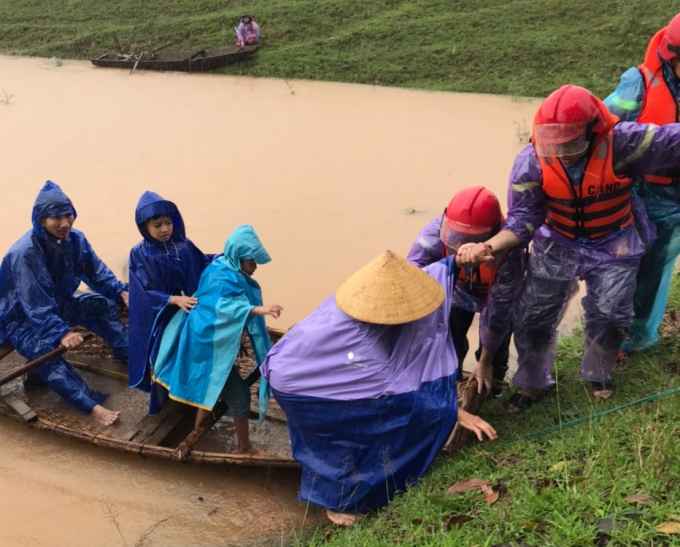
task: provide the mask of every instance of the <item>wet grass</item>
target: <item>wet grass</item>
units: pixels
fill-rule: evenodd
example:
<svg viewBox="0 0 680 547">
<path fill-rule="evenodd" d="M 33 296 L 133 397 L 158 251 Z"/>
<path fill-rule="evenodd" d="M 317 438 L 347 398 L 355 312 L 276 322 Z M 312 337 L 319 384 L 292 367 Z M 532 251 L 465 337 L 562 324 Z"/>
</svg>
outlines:
<svg viewBox="0 0 680 547">
<path fill-rule="evenodd" d="M 560 388 L 519 418 L 506 415 L 502 406 L 509 396 L 487 403 L 481 414 L 499 430 L 499 442 L 473 445 L 458 455 L 437 461 L 422 482 L 376 515 L 369 516 L 351 530 L 334 530 L 326 524 L 290 541 L 296 547 L 394 546 L 509 547 L 544 546 L 657 546 L 680 545 L 680 535 L 661 530 L 680 532 L 680 507 L 680 393 L 640 405 L 545 436 L 527 440 L 527 434 L 613 408 L 650 395 L 680 386 L 680 277 L 676 276 L 668 316 L 662 328 L 663 338 L 655 348 L 636 355 L 614 373 L 618 388 L 613 398 L 607 401 L 593 399 L 577 373 L 583 350 L 579 331 L 561 341 L 556 366 Z M 487 504 L 477 491 L 448 497 L 443 495 L 450 485 L 474 477 L 492 482 L 500 495 L 495 503 Z M 626 498 L 640 494 L 642 503 Z"/>
<path fill-rule="evenodd" d="M 235 74 L 326 80 L 444 90 L 543 96 L 564 83 L 578 83 L 603 96 L 612 90 L 623 70 L 642 61 L 646 44 L 654 32 L 680 10 L 680 0 L 567 0 L 251 0 L 247 2 L 228 0 L 118 0 L 112 3 L 101 0 L 3 0 L 0 4 L 0 51 L 28 55 L 65 58 L 87 58 L 112 50 L 116 33 L 123 47 L 135 43 L 139 49 L 156 47 L 171 40 L 179 40 L 175 49 L 193 51 L 233 44 L 236 19 L 246 9 L 254 14 L 262 27 L 263 47 L 254 61 L 230 67 L 227 72 Z"/>
</svg>

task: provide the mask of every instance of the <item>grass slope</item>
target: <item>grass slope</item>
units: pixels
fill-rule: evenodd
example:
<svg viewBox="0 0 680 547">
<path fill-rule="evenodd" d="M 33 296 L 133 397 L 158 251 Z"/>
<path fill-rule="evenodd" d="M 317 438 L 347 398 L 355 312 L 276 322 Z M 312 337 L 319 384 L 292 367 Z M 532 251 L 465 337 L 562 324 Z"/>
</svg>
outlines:
<svg viewBox="0 0 680 547">
<path fill-rule="evenodd" d="M 179 39 L 178 49 L 195 51 L 234 42 L 233 26 L 244 9 L 254 13 L 262 28 L 264 47 L 253 62 L 232 67 L 227 72 L 263 76 L 353 82 L 445 90 L 543 96 L 564 83 L 578 83 L 603 96 L 613 89 L 622 71 L 641 62 L 648 39 L 680 9 L 680 0 L 253 0 L 248 2 L 221 0 L 1 0 L 0 5 L 0 51 L 28 55 L 87 58 L 113 49 L 113 35 L 117 33 L 122 43 L 150 49 L 172 39 Z"/>
<path fill-rule="evenodd" d="M 502 407 L 508 396 L 487 403 L 481 414 L 497 428 L 500 440 L 496 443 L 474 444 L 458 455 L 436 462 L 424 480 L 377 515 L 367 518 L 351 530 L 332 530 L 325 524 L 291 541 L 292 545 L 314 547 L 369 547 L 420 546 L 480 547 L 653 546 L 680 545 L 680 535 L 663 532 L 656 527 L 669 523 L 680 533 L 680 393 L 532 440 L 523 438 L 529 433 L 589 415 L 659 392 L 680 386 L 680 277 L 676 276 L 661 341 L 654 348 L 633 356 L 623 368 L 614 371 L 618 389 L 611 401 L 593 400 L 577 373 L 584 347 L 578 332 L 560 342 L 556 366 L 560 388 L 519 418 L 506 415 Z M 452 484 L 474 477 L 489 481 L 501 489 L 497 503 L 490 505 L 475 497 L 480 491 L 445 498 L 444 492 Z M 627 501 L 626 497 L 639 494 L 652 497 L 643 504 Z M 463 516 L 473 519 L 456 527 L 454 518 Z"/>
</svg>

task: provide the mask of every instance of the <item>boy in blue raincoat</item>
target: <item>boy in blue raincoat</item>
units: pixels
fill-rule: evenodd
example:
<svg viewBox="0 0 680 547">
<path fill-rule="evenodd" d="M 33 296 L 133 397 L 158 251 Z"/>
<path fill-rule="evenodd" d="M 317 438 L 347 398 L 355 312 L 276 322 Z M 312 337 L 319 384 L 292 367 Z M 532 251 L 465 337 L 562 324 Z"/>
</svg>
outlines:
<svg viewBox="0 0 680 547">
<path fill-rule="evenodd" d="M 127 305 L 128 297 L 127 286 L 116 279 L 110 269 L 97 257 L 83 233 L 71 227 L 77 215 L 72 203 L 55 183 L 48 181 L 39 192 L 32 210 L 32 229 L 13 245 L 3 259 L 0 268 L 0 344 L 10 343 L 18 353 L 30 361 L 39 357 L 62 345 L 69 349 L 77 347 L 83 340 L 81 336 L 71 331 L 72 326 L 83 326 L 108 342 L 116 359 L 127 360 L 128 353 L 127 332 L 120 320 L 114 301 L 119 298 Z M 77 409 L 92 415 L 100 424 L 111 425 L 119 415 L 101 406 L 105 395 L 91 391 L 75 370 L 63 358 L 57 357 L 38 367 L 37 372 L 43 382 Z M 96 294 L 74 294 L 82 281 L 89 286 Z"/>
<path fill-rule="evenodd" d="M 201 274 L 215 256 L 203 254 L 186 236 L 184 222 L 176 205 L 155 193 L 147 191 L 140 198 L 135 213 L 135 222 L 144 239 L 130 251 L 130 280 L 129 341 L 130 345 L 129 368 L 129 385 L 147 392 L 152 391 L 150 364 L 155 359 L 162 332 L 179 308 L 187 313 L 195 307 L 197 300 L 193 295 L 197 290 Z M 150 414 L 156 414 L 166 398 L 165 389 L 153 391 L 150 403 Z"/>
<path fill-rule="evenodd" d="M 154 365 L 154 380 L 168 390 L 171 398 L 198 408 L 196 425 L 200 424 L 220 398 L 224 399 L 234 420 L 239 453 L 257 454 L 258 450 L 250 443 L 248 428 L 250 392 L 234 365 L 240 348 L 244 328 L 248 334 L 258 368 L 263 361 L 271 346 L 264 319 L 265 314 L 278 319 L 282 309 L 279 305 L 264 306 L 260 286 L 252 277 L 258 264 L 267 264 L 271 259 L 252 227 L 247 225 L 237 228 L 225 243 L 224 255 L 216 259 L 203 271 L 195 297 L 197 301 L 190 313 L 177 312 L 165 329 Z M 260 413 L 262 418 L 269 400 L 269 386 L 265 379 L 260 379 Z"/>
</svg>

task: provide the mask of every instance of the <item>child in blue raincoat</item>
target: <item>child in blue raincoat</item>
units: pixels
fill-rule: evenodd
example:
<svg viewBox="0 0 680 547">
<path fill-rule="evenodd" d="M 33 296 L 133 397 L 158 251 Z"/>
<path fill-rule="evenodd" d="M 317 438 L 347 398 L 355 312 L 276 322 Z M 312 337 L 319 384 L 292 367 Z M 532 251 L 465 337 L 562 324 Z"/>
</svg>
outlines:
<svg viewBox="0 0 680 547">
<path fill-rule="evenodd" d="M 0 344 L 10 343 L 20 355 L 29 360 L 34 360 L 61 345 L 69 349 L 77 347 L 84 339 L 70 329 L 74 326 L 83 326 L 108 342 L 116 359 L 127 360 L 128 353 L 127 331 L 121 322 L 114 300 L 121 299 L 126 305 L 128 300 L 127 288 L 96 255 L 83 233 L 71 227 L 77 215 L 71 201 L 54 182 L 48 181 L 39 192 L 32 210 L 32 229 L 14 244 L 4 257 L 0 266 Z M 90 390 L 82 378 L 62 357 L 57 357 L 38 367 L 37 372 L 42 381 L 77 409 L 92 415 L 100 424 L 110 425 L 119 415 L 101 406 L 106 396 Z M 89 286 L 95 294 L 74 294 L 82 281 Z"/>
<path fill-rule="evenodd" d="M 162 332 L 174 314 L 180 309 L 187 313 L 195 307 L 197 300 L 193 295 L 197 290 L 201 274 L 215 256 L 203 254 L 186 236 L 183 219 L 176 205 L 155 193 L 147 191 L 141 197 L 135 210 L 135 221 L 143 238 L 130 252 L 130 299 L 129 322 L 130 332 L 129 385 L 147 392 L 152 391 L 150 363 L 155 357 Z M 165 390 L 153 390 L 150 405 L 150 413 L 155 414 L 166 399 Z"/>
<path fill-rule="evenodd" d="M 271 259 L 252 227 L 246 225 L 237 228 L 225 243 L 224 255 L 216 259 L 203 271 L 195 297 L 195 306 L 189 313 L 177 312 L 165 329 L 153 368 L 154 380 L 168 390 L 171 398 L 198 408 L 196 425 L 200 424 L 220 398 L 224 399 L 234 420 L 239 453 L 255 454 L 259 451 L 250 443 L 248 428 L 250 390 L 234 366 L 240 348 L 243 331 L 248 333 L 258 367 L 263 361 L 271 346 L 264 319 L 265 314 L 278 318 L 282 310 L 279 305 L 264 306 L 260 286 L 252 277 L 258 264 L 267 264 Z M 262 418 L 269 400 L 269 387 L 265 379 L 260 379 L 260 414 Z"/>
</svg>

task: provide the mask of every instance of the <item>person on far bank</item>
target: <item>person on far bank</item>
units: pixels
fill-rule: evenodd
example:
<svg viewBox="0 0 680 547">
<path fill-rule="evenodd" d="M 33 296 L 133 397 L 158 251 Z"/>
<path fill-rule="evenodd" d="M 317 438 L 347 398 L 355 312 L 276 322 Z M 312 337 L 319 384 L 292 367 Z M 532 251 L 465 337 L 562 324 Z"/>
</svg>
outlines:
<svg viewBox="0 0 680 547">
<path fill-rule="evenodd" d="M 236 29 L 237 38 L 236 45 L 240 47 L 247 45 L 253 45 L 258 43 L 260 30 L 258 25 L 254 20 L 251 15 L 247 13 L 241 16 L 238 27 Z"/>
<path fill-rule="evenodd" d="M 619 361 L 625 361 L 629 353 L 650 347 L 658 341 L 658 329 L 662 321 L 668 300 L 674 267 L 680 252 L 680 163 L 660 170 L 653 174 L 646 174 L 636 179 L 635 191 L 642 200 L 649 217 L 656 227 L 658 236 L 650 250 L 641 260 L 634 300 L 635 317 L 619 356 Z M 604 101 L 610 111 L 622 120 L 656 124 L 662 126 L 680 121 L 680 13 L 651 38 L 642 66 L 631 68 L 622 75 L 619 87 Z"/>
<path fill-rule="evenodd" d="M 589 383 L 593 396 L 607 398 L 615 387 L 611 375 L 619 350 L 634 317 L 633 298 L 639 261 L 655 238 L 655 230 L 638 201 L 632 199 L 632 180 L 680 165 L 680 124 L 655 125 L 620 121 L 587 89 L 567 84 L 554 92 L 541 105 L 534 119 L 531 143 L 517 156 L 509 180 L 510 210 L 502 230 L 487 241 L 462 247 L 459 252 L 462 261 L 477 263 L 493 260 L 495 253 L 533 241 L 526 277 L 514 317 L 515 341 L 518 352 L 518 370 L 512 381 L 521 389 L 509 399 L 507 410 L 514 414 L 532 405 L 544 390 L 556 384 L 551 376 L 554 361 L 558 326 L 569 301 L 574 295 L 574 279 L 585 280 L 587 293 L 582 302 L 585 314 L 584 341 L 586 348 L 581 367 L 581 377 Z"/>
<path fill-rule="evenodd" d="M 479 346 L 475 353 L 477 364 L 470 376 L 477 380 L 479 393 L 488 392 L 496 396 L 500 395 L 500 389 L 492 389 L 493 380 L 503 380 L 508 369 L 509 349 L 512 333 L 511 318 L 514 305 L 522 286 L 526 256 L 525 247 L 516 247 L 496 255 L 494 261 L 470 268 L 461 268 L 453 295 L 453 304 L 449 320 L 455 348 L 461 367 L 469 348 L 467 334 L 476 313 L 480 313 Z M 451 200 L 444 213 L 426 225 L 414 242 L 407 257 L 408 261 L 422 268 L 456 253 L 462 244 L 485 241 L 498 232 L 504 220 L 498 199 L 493 193 L 482 187 L 469 187 L 457 193 Z"/>
<path fill-rule="evenodd" d="M 38 194 L 32 210 L 32 229 L 14 244 L 4 257 L 0 266 L 0 345 L 9 342 L 19 354 L 30 361 L 47 354 L 60 345 L 68 349 L 76 349 L 84 339 L 71 328 L 75 326 L 82 326 L 104 339 L 110 345 L 115 359 L 128 361 L 128 342 L 127 331 L 121 321 L 115 303 L 117 299 L 128 305 L 128 289 L 97 256 L 83 233 L 71 227 L 77 216 L 71 201 L 54 182 L 47 181 Z M 107 395 L 89 389 L 86 383 L 69 363 L 62 357 L 55 357 L 37 368 L 37 381 L 45 384 L 78 410 L 90 414 L 100 425 L 111 425 L 118 417 L 118 413 L 101 406 Z M 95 294 L 75 294 L 82 281 L 93 290 Z"/>
</svg>

